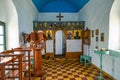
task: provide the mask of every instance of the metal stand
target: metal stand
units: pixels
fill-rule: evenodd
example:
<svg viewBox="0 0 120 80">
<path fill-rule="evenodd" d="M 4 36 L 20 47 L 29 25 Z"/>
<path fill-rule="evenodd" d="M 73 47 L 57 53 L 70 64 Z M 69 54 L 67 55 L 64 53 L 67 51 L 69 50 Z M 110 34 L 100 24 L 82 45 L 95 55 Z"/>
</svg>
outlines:
<svg viewBox="0 0 120 80">
<path fill-rule="evenodd" d="M 105 80 L 102 75 L 102 62 L 103 54 L 100 54 L 100 76 L 96 77 L 100 80 Z"/>
<path fill-rule="evenodd" d="M 94 50 L 95 53 L 100 55 L 100 76 L 96 77 L 100 80 L 105 80 L 102 75 L 102 59 L 104 54 L 109 54 L 107 53 L 109 52 L 105 51 Z"/>
</svg>

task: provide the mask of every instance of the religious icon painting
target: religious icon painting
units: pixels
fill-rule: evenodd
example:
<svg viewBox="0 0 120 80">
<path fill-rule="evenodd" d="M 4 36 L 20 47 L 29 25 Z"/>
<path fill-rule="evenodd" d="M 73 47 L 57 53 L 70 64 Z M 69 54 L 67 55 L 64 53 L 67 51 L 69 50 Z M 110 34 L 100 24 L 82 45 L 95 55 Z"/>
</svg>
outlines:
<svg viewBox="0 0 120 80">
<path fill-rule="evenodd" d="M 88 29 L 87 31 L 86 29 L 84 36 L 85 39 L 87 39 L 91 36 L 88 35 L 90 34 Z"/>
<path fill-rule="evenodd" d="M 95 32 L 96 35 L 99 35 L 99 29 L 96 29 Z"/>
<path fill-rule="evenodd" d="M 71 28 L 72 29 L 76 28 L 75 27 L 75 23 L 73 21 Z"/>
<path fill-rule="evenodd" d="M 67 39 L 72 39 L 73 37 L 73 31 L 72 30 L 68 30 L 67 33 Z"/>
<path fill-rule="evenodd" d="M 41 22 L 39 25 L 39 30 L 42 30 L 42 26 L 43 26 Z"/>
<path fill-rule="evenodd" d="M 44 22 L 43 24 L 43 28 L 46 29 L 48 24 L 46 23 L 48 22 Z"/>
<path fill-rule="evenodd" d="M 94 37 L 94 30 L 92 30 L 92 37 Z"/>
<path fill-rule="evenodd" d="M 70 29 L 71 25 L 70 21 L 69 23 L 68 21 L 67 28 Z"/>
<path fill-rule="evenodd" d="M 51 40 L 52 38 L 52 30 L 47 30 L 46 32 L 47 40 Z"/>
<path fill-rule="evenodd" d="M 36 21 L 35 23 L 35 27 L 38 27 L 38 23 Z"/>
<path fill-rule="evenodd" d="M 80 39 L 81 37 L 81 30 L 74 30 L 74 39 Z"/>
<path fill-rule="evenodd" d="M 104 33 L 101 33 L 101 41 L 104 41 Z"/>
</svg>

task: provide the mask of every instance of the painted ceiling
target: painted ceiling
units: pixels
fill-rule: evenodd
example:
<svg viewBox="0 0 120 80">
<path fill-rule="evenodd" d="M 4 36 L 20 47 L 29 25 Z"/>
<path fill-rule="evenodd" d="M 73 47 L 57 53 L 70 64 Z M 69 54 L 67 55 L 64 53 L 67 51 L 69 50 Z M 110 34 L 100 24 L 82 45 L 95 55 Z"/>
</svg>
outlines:
<svg viewBox="0 0 120 80">
<path fill-rule="evenodd" d="M 80 11 L 81 8 L 85 6 L 88 2 L 90 0 L 32 0 L 34 4 L 40 13 L 41 12 L 76 12 Z"/>
</svg>

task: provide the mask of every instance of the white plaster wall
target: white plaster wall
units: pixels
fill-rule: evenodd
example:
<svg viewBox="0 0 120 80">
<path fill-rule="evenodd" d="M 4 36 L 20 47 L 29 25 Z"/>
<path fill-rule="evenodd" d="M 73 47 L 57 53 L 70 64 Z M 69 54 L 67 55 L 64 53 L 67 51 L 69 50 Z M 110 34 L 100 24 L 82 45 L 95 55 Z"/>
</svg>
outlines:
<svg viewBox="0 0 120 80">
<path fill-rule="evenodd" d="M 114 0 L 113 6 L 112 6 L 110 14 L 110 22 L 109 37 L 109 48 L 115 50 L 116 50 L 120 49 L 120 2 L 119 4 L 120 0 Z M 119 70 L 120 66 L 120 57 L 113 57 L 109 59 L 112 59 L 112 62 L 111 62 L 113 66 L 112 67 L 112 74 L 110 75 L 112 75 L 117 79 L 115 80 L 119 80 L 120 78 L 120 73 L 119 75 L 120 71 L 120 68 Z"/>
<path fill-rule="evenodd" d="M 6 26 L 6 43 L 7 49 L 10 49 L 18 46 L 19 44 L 18 29 L 18 22 L 16 10 L 14 5 L 12 1 L 10 0 L 1 0 L 0 5 L 0 20 L 4 22 L 5 22 Z"/>
<path fill-rule="evenodd" d="M 99 42 L 98 44 L 100 48 L 102 47 L 106 47 L 107 49 L 108 45 L 108 39 L 109 25 L 109 14 L 113 0 L 108 0 L 110 1 L 106 0 L 99 0 L 101 1 L 97 0 L 90 0 L 87 5 L 83 6 L 85 7 L 81 9 L 83 10 L 80 10 L 79 15 L 79 20 L 82 21 L 82 20 L 85 21 L 85 27 L 90 29 L 93 30 L 97 29 L 98 27 L 99 31 Z M 100 41 L 100 33 L 102 33 L 102 31 L 105 35 L 105 41 L 103 42 Z"/>
<path fill-rule="evenodd" d="M 85 21 L 85 27 L 95 31 L 95 29 L 99 29 L 99 40 L 97 43 L 95 37 L 97 36 L 91 37 L 90 55 L 91 57 L 92 55 L 92 63 L 99 67 L 100 65 L 99 55 L 98 55 L 93 52 L 95 48 L 96 45 L 100 46 L 99 47 L 99 49 L 103 47 L 106 48 L 108 48 L 109 34 L 109 19 L 111 7 L 114 0 L 90 0 L 79 12 L 79 20 L 81 21 Z M 113 70 L 114 68 L 115 70 L 116 71 L 115 67 L 112 66 L 113 62 L 113 57 L 108 55 L 104 55 L 103 60 L 103 70 L 114 77 L 117 80 L 120 78 L 118 75 L 116 75 L 117 72 L 114 72 L 115 75 L 113 75 Z M 102 43 L 100 40 L 100 33 L 104 33 L 104 40 Z M 114 34 L 113 36 L 115 36 Z"/>
<path fill-rule="evenodd" d="M 116 50 L 120 49 L 120 2 L 119 4 L 120 0 L 115 0 L 111 9 L 110 16 L 110 27 L 109 32 L 110 30 L 109 35 L 109 48 L 112 49 Z M 114 35 L 115 35 L 115 36 L 114 37 Z"/>
<path fill-rule="evenodd" d="M 37 18 L 37 11 L 32 2 L 32 0 L 13 0 L 14 3 L 16 7 L 18 15 L 19 27 L 19 32 L 24 32 L 28 33 L 32 31 L 33 31 L 33 20 L 36 20 Z"/>
<path fill-rule="evenodd" d="M 0 20 L 6 23 L 6 30 L 7 34 L 6 32 L 7 40 L 7 49 L 11 49 L 12 48 L 20 46 L 18 45 L 21 44 L 19 45 L 23 44 L 23 40 L 22 42 L 19 42 L 19 39 L 21 32 L 29 33 L 29 32 L 33 31 L 33 20 L 35 20 L 36 19 L 37 21 L 37 11 L 32 2 L 32 0 L 1 0 L 0 5 Z"/>
<path fill-rule="evenodd" d="M 19 40 L 18 27 L 18 17 L 15 6 L 14 5 L 12 1 L 10 0 L 5 0 L 6 2 L 6 9 L 7 9 L 6 13 L 7 17 L 6 24 L 7 28 L 6 26 L 7 38 L 6 42 L 7 44 L 7 49 L 9 49 L 14 48 L 19 46 Z"/>
<path fill-rule="evenodd" d="M 4 6 L 5 2 L 4 0 L 3 0 L 1 1 L 0 2 L 0 21 L 6 22 L 6 13 L 5 4 Z"/>
<path fill-rule="evenodd" d="M 53 43 L 54 45 L 53 40 L 46 40 L 46 53 L 53 53 L 54 51 L 53 47 L 55 47 L 53 45 Z"/>
<path fill-rule="evenodd" d="M 38 17 L 38 21 L 59 21 L 59 19 L 55 17 L 59 15 L 59 13 L 39 13 Z M 62 17 L 63 16 L 65 17 L 60 20 L 62 21 L 78 21 L 78 13 L 61 13 Z"/>
<path fill-rule="evenodd" d="M 29 33 L 32 31 L 33 31 L 33 21 L 36 20 L 37 20 L 37 15 L 38 11 L 37 10 L 34 6 L 32 2 L 32 0 L 13 0 L 14 3 L 17 10 L 18 16 L 18 21 L 19 29 L 20 41 L 20 45 L 24 44 L 23 43 L 23 39 L 20 38 L 22 38 L 21 35 L 22 32 Z"/>
<path fill-rule="evenodd" d="M 82 40 L 81 39 L 75 40 L 69 40 L 69 38 L 66 42 L 66 49 L 67 47 L 66 51 L 69 52 L 82 52 Z"/>
<path fill-rule="evenodd" d="M 120 78 L 120 57 L 115 58 L 117 57 L 113 58 L 113 64 L 112 62 L 113 65 L 112 72 L 113 70 L 112 75 L 117 79 L 115 80 L 119 80 Z"/>
</svg>

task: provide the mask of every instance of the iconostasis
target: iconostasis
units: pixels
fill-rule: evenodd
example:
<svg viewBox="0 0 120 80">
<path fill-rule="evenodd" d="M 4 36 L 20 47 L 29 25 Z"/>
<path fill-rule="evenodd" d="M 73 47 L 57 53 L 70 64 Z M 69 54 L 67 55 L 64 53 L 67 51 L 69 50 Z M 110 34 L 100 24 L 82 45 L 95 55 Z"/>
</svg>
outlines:
<svg viewBox="0 0 120 80">
<path fill-rule="evenodd" d="M 33 21 L 34 25 L 33 29 L 36 30 L 42 30 L 46 35 L 47 39 L 46 44 L 46 48 L 45 53 L 46 57 L 50 57 L 54 58 L 55 52 L 55 44 L 58 44 L 55 41 L 56 38 L 55 37 L 56 34 L 59 30 L 63 32 L 65 39 L 64 37 L 65 41 L 65 56 L 68 58 L 74 58 L 78 57 L 83 54 L 83 45 L 85 42 L 83 38 L 85 38 L 84 35 L 84 21 L 74 22 L 42 22 L 34 21 L 34 23 Z"/>
</svg>

